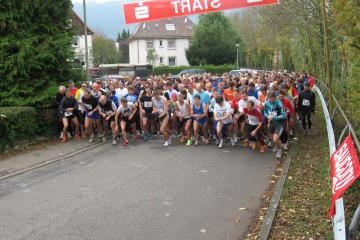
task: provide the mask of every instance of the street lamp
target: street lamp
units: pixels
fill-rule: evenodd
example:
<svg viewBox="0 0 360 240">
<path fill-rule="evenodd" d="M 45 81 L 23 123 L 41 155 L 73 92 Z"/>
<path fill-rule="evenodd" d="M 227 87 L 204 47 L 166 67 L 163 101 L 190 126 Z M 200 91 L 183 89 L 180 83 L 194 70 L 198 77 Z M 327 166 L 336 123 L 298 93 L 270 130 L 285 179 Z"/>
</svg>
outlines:
<svg viewBox="0 0 360 240">
<path fill-rule="evenodd" d="M 237 49 L 237 62 L 236 60 L 237 67 L 237 71 L 239 68 L 239 47 L 240 45 L 239 44 L 235 44 L 235 46 Z"/>
<path fill-rule="evenodd" d="M 86 71 L 86 75 L 88 81 L 89 79 L 89 64 L 88 47 L 88 42 L 87 35 L 88 37 L 87 30 L 87 25 L 86 8 L 86 0 L 83 0 L 83 10 L 84 22 L 84 26 L 85 44 L 85 57 Z"/>
</svg>

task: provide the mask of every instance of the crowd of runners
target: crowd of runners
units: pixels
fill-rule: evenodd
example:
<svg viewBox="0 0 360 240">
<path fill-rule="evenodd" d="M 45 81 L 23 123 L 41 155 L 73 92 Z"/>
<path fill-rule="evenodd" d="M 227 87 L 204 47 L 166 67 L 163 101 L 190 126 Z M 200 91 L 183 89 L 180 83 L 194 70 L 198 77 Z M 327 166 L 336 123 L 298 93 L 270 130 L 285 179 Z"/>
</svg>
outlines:
<svg viewBox="0 0 360 240">
<path fill-rule="evenodd" d="M 121 146 L 126 147 L 129 143 L 130 136 L 137 141 L 147 141 L 156 136 L 162 136 L 164 140 L 164 148 L 172 145 L 174 138 L 179 138 L 180 143 L 189 146 L 195 146 L 213 144 L 222 149 L 225 145 L 248 147 L 254 150 L 258 149 L 262 153 L 271 147 L 276 154 L 276 158 L 281 158 L 284 150 L 288 150 L 288 145 L 295 133 L 295 129 L 298 122 L 302 122 L 304 134 L 311 134 L 311 116 L 315 110 L 315 95 L 311 89 L 315 81 L 314 77 L 304 72 L 302 74 L 271 71 L 262 73 L 252 72 L 244 73 L 234 76 L 228 74 L 216 75 L 207 74 L 196 76 L 184 76 L 179 79 L 174 79 L 164 76 L 152 76 L 148 79 L 133 78 L 113 79 L 108 79 L 90 84 L 83 82 L 80 88 L 76 88 L 73 81 L 69 81 L 67 87 L 60 86 L 56 98 L 59 120 L 62 130 L 60 138 L 63 143 L 67 141 L 71 132 L 77 141 L 87 137 L 89 142 L 99 139 L 106 141 L 106 136 L 112 133 L 112 144 L 116 145 L 121 142 Z"/>
</svg>

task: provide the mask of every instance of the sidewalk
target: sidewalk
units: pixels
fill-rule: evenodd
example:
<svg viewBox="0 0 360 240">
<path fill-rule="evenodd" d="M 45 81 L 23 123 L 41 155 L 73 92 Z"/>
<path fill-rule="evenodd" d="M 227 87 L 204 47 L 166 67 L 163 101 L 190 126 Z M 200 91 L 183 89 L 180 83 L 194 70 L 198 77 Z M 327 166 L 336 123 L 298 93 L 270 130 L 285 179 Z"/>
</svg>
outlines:
<svg viewBox="0 0 360 240">
<path fill-rule="evenodd" d="M 93 143 L 88 143 L 87 140 L 76 141 L 72 140 L 64 144 L 58 142 L 50 144 L 35 150 L 32 150 L 28 152 L 15 154 L 14 156 L 7 156 L 0 160 L 0 177 L 16 172 L 21 171 L 34 166 L 57 159 L 78 151 L 97 146 L 101 142 L 98 138 L 97 141 Z"/>
</svg>

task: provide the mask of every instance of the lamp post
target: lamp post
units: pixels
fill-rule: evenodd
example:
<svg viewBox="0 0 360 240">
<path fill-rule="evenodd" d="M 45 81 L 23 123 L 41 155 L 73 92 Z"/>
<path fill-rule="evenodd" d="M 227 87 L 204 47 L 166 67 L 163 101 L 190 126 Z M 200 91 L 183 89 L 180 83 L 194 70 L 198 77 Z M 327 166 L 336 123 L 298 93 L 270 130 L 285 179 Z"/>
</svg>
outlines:
<svg viewBox="0 0 360 240">
<path fill-rule="evenodd" d="M 235 46 L 237 49 L 237 59 L 236 63 L 237 67 L 237 71 L 239 68 L 239 47 L 240 45 L 239 44 L 235 44 Z"/>
<path fill-rule="evenodd" d="M 87 25 L 86 8 L 86 0 L 83 0 L 83 7 L 84 23 L 84 27 L 85 43 L 85 57 L 86 71 L 86 75 L 88 81 L 89 79 L 89 64 L 88 47 L 88 42 L 87 35 L 88 37 L 87 30 Z"/>
</svg>

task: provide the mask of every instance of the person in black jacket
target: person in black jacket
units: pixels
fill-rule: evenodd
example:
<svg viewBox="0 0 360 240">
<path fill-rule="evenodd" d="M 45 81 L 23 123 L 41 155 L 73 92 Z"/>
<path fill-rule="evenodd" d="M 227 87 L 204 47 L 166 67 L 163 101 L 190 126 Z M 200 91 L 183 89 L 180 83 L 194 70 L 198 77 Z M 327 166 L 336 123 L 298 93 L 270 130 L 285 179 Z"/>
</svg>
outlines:
<svg viewBox="0 0 360 240">
<path fill-rule="evenodd" d="M 62 117 L 59 110 L 60 104 L 62 100 L 65 96 L 65 86 L 59 86 L 58 91 L 56 94 L 55 99 L 55 107 L 57 115 L 57 128 L 58 132 L 57 133 L 61 132 L 60 139 L 61 141 L 63 138 L 63 131 Z"/>
<path fill-rule="evenodd" d="M 71 120 L 75 127 L 75 138 L 76 140 L 80 140 L 79 133 L 79 122 L 76 116 L 76 111 L 78 110 L 78 106 L 77 101 L 71 94 L 71 92 L 69 88 L 65 91 L 66 96 L 61 100 L 59 108 L 59 111 L 61 115 L 63 124 L 63 138 L 62 143 L 65 143 L 67 140 L 67 132 L 69 124 L 69 120 Z"/>
<path fill-rule="evenodd" d="M 298 107 L 302 121 L 302 123 L 304 130 L 306 136 L 308 134 L 308 130 L 310 130 L 312 125 L 311 116 L 315 111 L 315 94 L 311 90 L 308 83 L 304 83 L 304 90 L 299 94 Z"/>
</svg>

